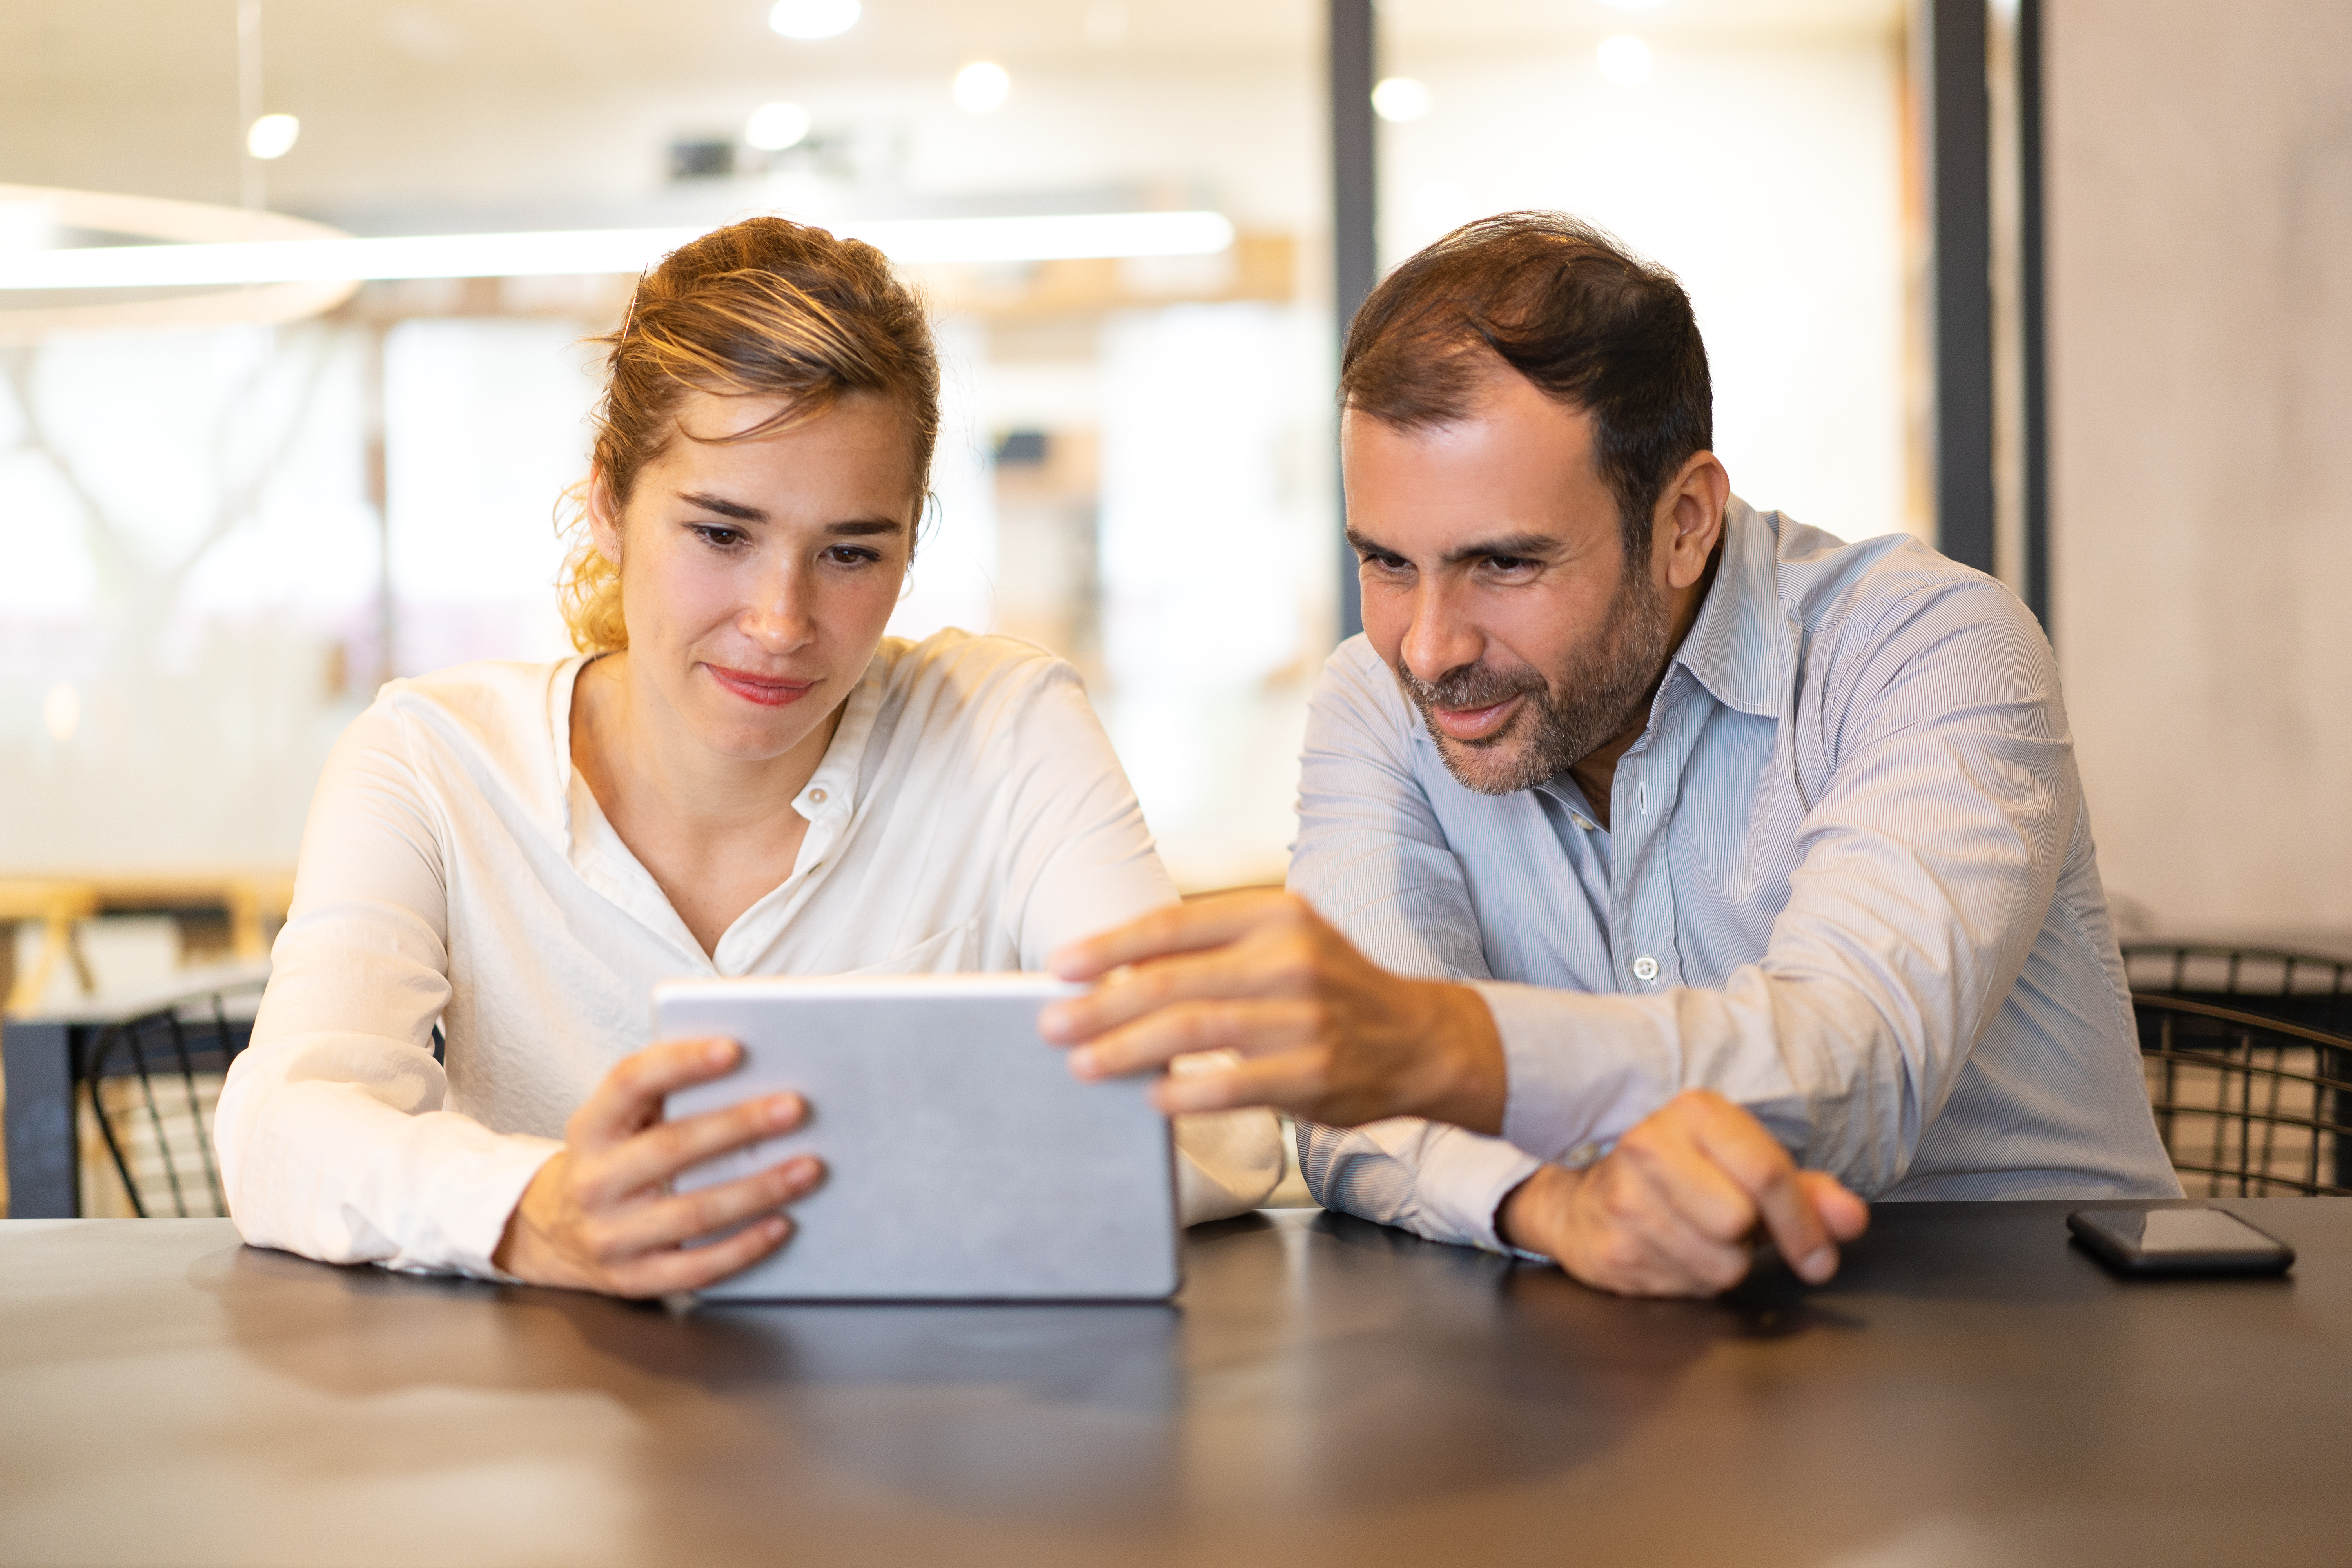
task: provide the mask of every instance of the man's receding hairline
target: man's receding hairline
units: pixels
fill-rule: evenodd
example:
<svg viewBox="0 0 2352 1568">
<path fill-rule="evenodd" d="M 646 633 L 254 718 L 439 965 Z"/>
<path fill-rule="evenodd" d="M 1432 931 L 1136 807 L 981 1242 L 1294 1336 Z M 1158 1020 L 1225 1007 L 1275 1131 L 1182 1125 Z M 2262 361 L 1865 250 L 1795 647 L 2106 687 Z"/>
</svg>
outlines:
<svg viewBox="0 0 2352 1568">
<path fill-rule="evenodd" d="M 1523 384 L 1557 406 L 1597 419 L 1591 401 L 1557 392 L 1510 363 L 1486 342 L 1474 335 L 1445 356 L 1470 362 L 1465 391 L 1468 394 L 1455 406 L 1427 413 L 1412 410 L 1386 412 L 1370 405 L 1350 392 L 1342 401 L 1341 416 L 1367 417 L 1401 433 L 1446 428 L 1473 423 L 1512 381 Z"/>
</svg>

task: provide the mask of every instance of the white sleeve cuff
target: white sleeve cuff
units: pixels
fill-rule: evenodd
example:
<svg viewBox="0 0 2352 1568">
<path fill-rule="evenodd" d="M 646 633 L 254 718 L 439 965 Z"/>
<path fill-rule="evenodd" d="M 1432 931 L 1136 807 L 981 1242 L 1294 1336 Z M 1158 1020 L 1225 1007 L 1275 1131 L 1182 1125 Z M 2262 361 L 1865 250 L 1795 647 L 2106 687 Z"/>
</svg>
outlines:
<svg viewBox="0 0 2352 1568">
<path fill-rule="evenodd" d="M 421 1213 L 440 1215 L 438 1258 L 417 1260 L 426 1268 L 451 1269 L 472 1277 L 505 1283 L 520 1282 L 492 1262 L 509 1221 L 528 1185 L 547 1162 L 566 1146 L 562 1141 L 524 1134 L 507 1134 L 449 1163 L 449 1168 L 427 1177 L 420 1204 Z"/>
</svg>

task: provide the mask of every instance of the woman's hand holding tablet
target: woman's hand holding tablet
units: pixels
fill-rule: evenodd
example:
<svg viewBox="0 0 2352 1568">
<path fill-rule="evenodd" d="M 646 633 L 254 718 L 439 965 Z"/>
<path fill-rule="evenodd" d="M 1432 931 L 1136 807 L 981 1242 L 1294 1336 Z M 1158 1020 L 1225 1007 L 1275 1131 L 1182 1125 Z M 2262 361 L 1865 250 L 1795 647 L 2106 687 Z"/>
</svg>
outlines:
<svg viewBox="0 0 2352 1568">
<path fill-rule="evenodd" d="M 811 1191 L 824 1176 L 821 1161 L 797 1157 L 719 1185 L 673 1195 L 668 1181 L 688 1167 L 801 1125 L 808 1108 L 797 1094 L 774 1094 L 675 1121 L 663 1120 L 664 1098 L 673 1091 L 722 1077 L 739 1066 L 743 1049 L 731 1039 L 681 1039 L 655 1044 L 619 1061 L 569 1121 L 565 1147 L 538 1171 L 513 1213 L 493 1261 L 525 1282 L 644 1298 L 698 1289 L 738 1271 L 780 1247 L 791 1234 L 793 1222 L 775 1210 Z M 684 1246 L 740 1226 L 733 1233 L 702 1246 Z"/>
</svg>

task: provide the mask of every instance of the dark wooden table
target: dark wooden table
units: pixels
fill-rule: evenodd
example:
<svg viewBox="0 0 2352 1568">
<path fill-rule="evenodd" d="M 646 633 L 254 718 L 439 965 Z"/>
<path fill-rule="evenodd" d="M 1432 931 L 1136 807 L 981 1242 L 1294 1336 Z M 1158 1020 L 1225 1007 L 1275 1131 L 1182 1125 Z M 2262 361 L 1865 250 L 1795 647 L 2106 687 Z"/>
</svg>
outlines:
<svg viewBox="0 0 2352 1568">
<path fill-rule="evenodd" d="M 2287 1198 L 2229 1204 L 2303 1250 L 2290 1281 L 2117 1284 L 2067 1244 L 2061 1204 L 1886 1205 L 1832 1286 L 1806 1292 L 1776 1268 L 1717 1303 L 1637 1303 L 1591 1294 L 1558 1275 L 1309 1211 L 1252 1217 L 1196 1232 L 1176 1308 L 730 1308 L 684 1314 L 568 1295 L 328 1268 L 241 1247 L 225 1222 L 12 1222 L 0 1226 L 0 1562 L 10 1563 L 920 1563 L 1478 1564 L 1630 1563 L 1736 1564 L 2339 1563 L 2352 1546 L 2352 1201 Z"/>
</svg>

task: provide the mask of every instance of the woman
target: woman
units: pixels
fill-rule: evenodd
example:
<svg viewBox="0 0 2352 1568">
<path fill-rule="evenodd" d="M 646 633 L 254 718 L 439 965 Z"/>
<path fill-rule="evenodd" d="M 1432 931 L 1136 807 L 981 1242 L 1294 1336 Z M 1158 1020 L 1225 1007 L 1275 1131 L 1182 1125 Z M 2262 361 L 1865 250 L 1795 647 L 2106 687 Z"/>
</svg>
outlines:
<svg viewBox="0 0 2352 1568">
<path fill-rule="evenodd" d="M 919 307 L 873 248 L 769 217 L 719 230 L 675 252 L 642 282 L 611 351 L 564 605 L 581 657 L 548 667 L 487 662 L 390 685 L 341 741 L 322 776 L 306 832 L 294 901 L 252 1039 L 220 1098 L 215 1131 L 232 1212 L 247 1241 L 318 1257 L 645 1296 L 703 1287 L 783 1245 L 787 1205 L 823 1176 L 807 1158 L 687 1196 L 667 1192 L 678 1170 L 799 1124 L 808 1108 L 783 1095 L 667 1124 L 663 1096 L 731 1070 L 739 1047 L 727 1041 L 644 1042 L 651 984 L 670 975 L 1039 969 L 1053 948 L 1172 899 L 1130 789 L 1069 668 L 1020 643 L 948 631 L 918 645 L 882 637 L 911 559 L 938 425 L 938 364 Z M 1179 1121 L 1180 1180 L 1188 1222 L 1240 1211 L 1264 1196 L 1281 1172 L 1276 1126 L 1264 1111 Z M 429 1048 L 436 1019 L 446 1035 L 446 1072 Z"/>
</svg>

